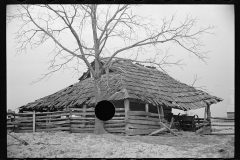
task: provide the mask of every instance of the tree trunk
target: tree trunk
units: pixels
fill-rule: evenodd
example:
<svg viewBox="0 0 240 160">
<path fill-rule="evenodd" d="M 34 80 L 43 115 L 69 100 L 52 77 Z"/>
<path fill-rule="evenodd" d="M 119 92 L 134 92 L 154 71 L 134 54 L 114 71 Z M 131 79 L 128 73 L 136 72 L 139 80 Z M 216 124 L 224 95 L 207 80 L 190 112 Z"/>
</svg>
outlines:
<svg viewBox="0 0 240 160">
<path fill-rule="evenodd" d="M 101 75 L 101 71 L 99 71 L 99 64 L 100 63 L 96 62 L 96 58 L 95 61 L 95 73 L 96 73 L 94 78 L 95 92 L 95 107 L 100 100 L 101 102 L 101 92 L 100 83 L 102 82 L 99 83 Z M 94 134 L 104 134 L 109 133 L 104 129 L 104 125 L 103 121 L 97 118 L 95 114 L 95 123 Z"/>
</svg>

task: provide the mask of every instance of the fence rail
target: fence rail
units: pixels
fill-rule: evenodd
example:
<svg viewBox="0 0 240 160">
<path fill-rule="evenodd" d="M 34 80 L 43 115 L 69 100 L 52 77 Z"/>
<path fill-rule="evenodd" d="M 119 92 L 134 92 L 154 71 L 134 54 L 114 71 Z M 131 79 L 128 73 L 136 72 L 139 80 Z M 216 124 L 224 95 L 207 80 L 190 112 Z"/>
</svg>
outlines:
<svg viewBox="0 0 240 160">
<path fill-rule="evenodd" d="M 8 116 L 7 125 L 7 132 L 44 132 L 63 131 L 76 132 L 84 133 L 93 132 L 95 123 L 95 117 L 94 108 L 86 108 L 82 109 L 78 108 L 71 108 L 68 110 L 53 112 L 42 112 L 44 113 L 35 112 L 21 113 L 7 112 L 7 118 Z M 105 130 L 111 133 L 125 133 L 125 108 L 115 108 L 115 116 L 110 120 L 104 123 Z"/>
<path fill-rule="evenodd" d="M 219 121 L 212 121 L 211 124 L 211 129 L 212 131 L 213 129 L 212 127 L 218 126 L 220 129 L 217 130 L 221 130 L 225 129 L 222 127 L 233 127 L 236 125 L 234 124 L 220 124 L 222 123 L 216 124 L 218 123 L 215 123 Z M 234 122 L 234 118 L 230 118 L 218 117 L 211 117 L 211 121 L 212 119 L 215 120 L 222 120 L 219 122 L 227 122 L 231 121 L 229 122 Z M 232 132 L 214 132 L 210 131 L 212 132 L 209 134 L 214 135 L 233 135 L 236 133 Z"/>
</svg>

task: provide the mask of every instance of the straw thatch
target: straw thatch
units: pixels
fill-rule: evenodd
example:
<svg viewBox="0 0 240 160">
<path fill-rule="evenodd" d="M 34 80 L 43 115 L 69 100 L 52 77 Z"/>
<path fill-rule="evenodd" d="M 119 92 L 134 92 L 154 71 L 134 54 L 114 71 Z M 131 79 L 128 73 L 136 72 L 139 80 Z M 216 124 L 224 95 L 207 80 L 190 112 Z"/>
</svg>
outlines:
<svg viewBox="0 0 240 160">
<path fill-rule="evenodd" d="M 134 99 L 138 99 L 147 103 L 150 103 L 154 105 L 165 105 L 174 108 L 184 110 L 190 110 L 204 107 L 208 104 L 213 104 L 222 101 L 223 99 L 213 96 L 205 92 L 198 90 L 193 87 L 180 82 L 167 75 L 153 67 L 145 67 L 139 64 L 135 64 L 130 61 L 125 61 L 117 61 L 109 66 L 110 73 L 102 75 L 100 83 L 102 95 L 102 100 L 121 100 L 129 98 Z M 21 110 L 47 110 L 47 108 L 50 110 L 62 109 L 67 107 L 82 106 L 83 104 L 94 105 L 95 99 L 94 95 L 95 91 L 93 78 L 89 78 L 90 74 L 87 70 L 79 80 L 80 81 L 53 94 L 37 100 L 19 108 Z"/>
</svg>

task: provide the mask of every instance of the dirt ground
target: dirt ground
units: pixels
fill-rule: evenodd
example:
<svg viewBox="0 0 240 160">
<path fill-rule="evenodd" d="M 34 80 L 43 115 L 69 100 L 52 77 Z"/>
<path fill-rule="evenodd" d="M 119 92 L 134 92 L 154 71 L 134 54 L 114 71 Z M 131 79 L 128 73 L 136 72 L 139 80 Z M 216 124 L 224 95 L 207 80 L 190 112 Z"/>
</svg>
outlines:
<svg viewBox="0 0 240 160">
<path fill-rule="evenodd" d="M 232 135 L 221 136 L 209 135 L 197 135 L 193 132 L 179 132 L 177 137 L 170 134 L 170 133 L 157 136 L 137 136 L 105 135 L 98 135 L 83 133 L 69 133 L 65 132 L 45 133 L 38 132 L 36 133 L 9 133 L 12 135 L 17 137 L 22 140 L 26 141 L 29 145 L 22 144 L 11 136 L 7 135 L 7 157 L 10 158 L 234 158 L 234 136 Z"/>
</svg>

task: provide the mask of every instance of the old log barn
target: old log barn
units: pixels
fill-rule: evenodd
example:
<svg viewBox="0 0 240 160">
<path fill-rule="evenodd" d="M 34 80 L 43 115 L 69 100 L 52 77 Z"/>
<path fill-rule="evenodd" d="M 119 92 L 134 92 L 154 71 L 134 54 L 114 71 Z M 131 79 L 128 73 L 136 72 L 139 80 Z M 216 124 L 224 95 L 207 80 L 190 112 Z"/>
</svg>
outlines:
<svg viewBox="0 0 240 160">
<path fill-rule="evenodd" d="M 169 126 L 177 122 L 173 119 L 177 119 L 182 116 L 172 115 L 172 108 L 179 109 L 184 111 L 197 109 L 205 107 L 205 112 L 204 119 L 198 118 L 198 124 L 205 122 L 210 122 L 210 105 L 222 101 L 223 99 L 214 96 L 178 81 L 153 67 L 146 66 L 126 60 L 115 60 L 108 68 L 101 77 L 100 86 L 102 94 L 102 100 L 110 100 L 115 106 L 116 111 L 115 115 L 111 120 L 104 122 L 106 131 L 113 133 L 119 133 L 129 135 L 140 135 L 149 134 L 159 129 L 164 126 L 158 125 L 163 123 Z M 53 115 L 56 112 L 60 113 L 61 112 L 68 111 L 68 127 L 62 128 L 62 130 L 67 130 L 71 132 L 93 132 L 94 126 L 94 104 L 95 100 L 94 93 L 94 81 L 88 69 L 80 78 L 78 82 L 55 93 L 32 102 L 19 108 L 20 113 L 31 111 L 46 113 Z M 55 123 L 59 117 L 59 113 L 57 117 L 52 117 L 46 122 L 52 122 L 53 126 L 59 123 Z M 36 120 L 36 131 L 42 131 L 44 130 L 38 122 L 38 117 Z M 51 131 L 51 126 L 48 124 L 48 131 Z M 95 65 L 92 61 L 91 66 Z M 104 61 L 101 62 L 103 65 Z"/>
</svg>

